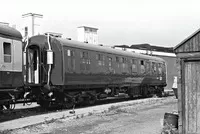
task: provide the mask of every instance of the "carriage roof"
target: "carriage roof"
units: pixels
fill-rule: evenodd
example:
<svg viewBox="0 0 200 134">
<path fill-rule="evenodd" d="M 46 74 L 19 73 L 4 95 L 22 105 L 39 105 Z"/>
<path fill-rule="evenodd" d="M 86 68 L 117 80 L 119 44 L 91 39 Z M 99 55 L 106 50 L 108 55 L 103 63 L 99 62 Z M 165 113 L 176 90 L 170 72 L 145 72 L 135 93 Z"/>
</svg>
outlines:
<svg viewBox="0 0 200 134">
<path fill-rule="evenodd" d="M 0 37 L 4 37 L 18 40 L 22 40 L 22 36 L 21 33 L 17 30 L 11 27 L 5 25 L 1 25 L 0 23 Z"/>
<path fill-rule="evenodd" d="M 99 46 L 94 44 L 85 43 L 77 41 L 70 40 L 61 38 L 55 38 L 62 44 L 60 45 L 65 46 L 79 48 L 89 50 L 95 51 L 98 52 L 102 52 L 102 53 L 104 52 L 112 54 L 114 54 L 122 56 L 126 56 L 138 58 L 145 59 L 153 60 L 163 62 L 165 61 L 161 58 L 153 56 L 146 55 L 132 52 L 125 51 L 119 50 L 112 48 L 103 46 Z"/>
</svg>

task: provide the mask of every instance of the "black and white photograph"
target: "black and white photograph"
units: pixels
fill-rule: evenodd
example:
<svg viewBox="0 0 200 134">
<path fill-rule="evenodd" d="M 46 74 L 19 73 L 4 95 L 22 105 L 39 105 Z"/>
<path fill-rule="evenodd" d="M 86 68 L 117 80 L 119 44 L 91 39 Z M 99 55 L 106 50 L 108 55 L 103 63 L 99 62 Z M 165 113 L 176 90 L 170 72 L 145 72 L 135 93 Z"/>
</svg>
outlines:
<svg viewBox="0 0 200 134">
<path fill-rule="evenodd" d="M 55 0 L 2 0 L 0 5 L 0 134 L 200 134 L 200 16 L 200 1 L 196 0 Z"/>
</svg>

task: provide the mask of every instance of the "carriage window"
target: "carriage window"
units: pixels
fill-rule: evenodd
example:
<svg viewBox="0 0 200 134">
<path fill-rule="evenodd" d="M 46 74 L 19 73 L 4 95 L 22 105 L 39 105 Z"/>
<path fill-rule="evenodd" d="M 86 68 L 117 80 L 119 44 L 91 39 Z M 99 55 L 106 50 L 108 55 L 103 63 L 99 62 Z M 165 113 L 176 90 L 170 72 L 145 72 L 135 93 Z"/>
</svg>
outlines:
<svg viewBox="0 0 200 134">
<path fill-rule="evenodd" d="M 141 65 L 144 65 L 144 61 L 142 59 L 141 61 Z"/>
<path fill-rule="evenodd" d="M 149 74 L 150 70 L 150 63 L 151 62 L 147 61 L 145 63 L 145 69 L 147 74 Z"/>
<path fill-rule="evenodd" d="M 80 52 L 80 56 L 81 60 L 80 65 L 80 69 L 83 71 L 89 71 L 90 70 L 90 66 L 91 62 L 89 57 L 89 53 L 85 51 L 81 51 L 83 52 Z"/>
<path fill-rule="evenodd" d="M 3 48 L 4 52 L 3 51 L 4 55 L 4 62 L 9 63 L 11 63 L 11 43 L 4 42 L 3 44 Z"/>
<path fill-rule="evenodd" d="M 115 61 L 116 59 L 116 64 L 119 69 L 120 65 L 120 59 L 121 58 L 117 57 L 116 57 Z"/>
<path fill-rule="evenodd" d="M 97 60 L 101 60 L 101 55 L 99 54 L 97 54 L 96 57 Z"/>
<path fill-rule="evenodd" d="M 164 62 L 162 65 L 162 71 L 165 75 L 166 73 L 166 66 Z"/>
<path fill-rule="evenodd" d="M 75 54 L 73 50 L 69 50 L 68 48 L 67 52 L 67 56 L 71 56 L 71 57 L 75 56 Z"/>
<path fill-rule="evenodd" d="M 73 50 L 67 49 L 66 53 L 68 57 L 67 64 L 69 72 L 74 72 L 75 70 L 75 56 L 74 58 L 75 54 L 75 50 Z"/>
<path fill-rule="evenodd" d="M 134 59 L 131 60 L 132 66 L 131 65 L 132 73 L 137 72 L 136 64 L 136 60 Z"/>
<path fill-rule="evenodd" d="M 104 66 L 105 64 L 105 56 L 102 54 L 98 54 L 97 53 L 96 58 L 98 62 L 99 67 L 100 66 Z"/>
<path fill-rule="evenodd" d="M 160 62 L 158 65 L 158 73 L 161 74 L 162 74 L 162 64 Z"/>
<path fill-rule="evenodd" d="M 120 61 L 118 56 L 117 58 L 116 56 L 116 62 L 119 62 Z"/>
<path fill-rule="evenodd" d="M 132 59 L 131 62 L 133 65 L 135 63 L 135 59 Z"/>
<path fill-rule="evenodd" d="M 83 58 L 88 59 L 88 52 L 80 52 L 80 57 Z"/>
<path fill-rule="evenodd" d="M 110 57 L 108 57 L 108 66 L 111 67 L 112 65 L 112 58 Z"/>
<path fill-rule="evenodd" d="M 112 58 L 110 57 L 108 57 L 108 63 L 109 71 L 113 73 L 114 73 L 114 71 L 112 67 Z"/>
<path fill-rule="evenodd" d="M 127 63 L 127 58 L 122 57 L 122 63 Z"/>
<path fill-rule="evenodd" d="M 70 50 L 67 50 L 67 56 L 71 56 Z"/>
<path fill-rule="evenodd" d="M 145 69 L 144 62 L 143 60 L 140 61 L 141 67 L 141 73 L 145 73 Z"/>
<path fill-rule="evenodd" d="M 128 74 L 128 69 L 127 58 L 122 57 L 122 73 Z"/>
<path fill-rule="evenodd" d="M 156 73 L 156 63 L 154 62 L 152 62 L 152 72 L 155 73 Z"/>
</svg>

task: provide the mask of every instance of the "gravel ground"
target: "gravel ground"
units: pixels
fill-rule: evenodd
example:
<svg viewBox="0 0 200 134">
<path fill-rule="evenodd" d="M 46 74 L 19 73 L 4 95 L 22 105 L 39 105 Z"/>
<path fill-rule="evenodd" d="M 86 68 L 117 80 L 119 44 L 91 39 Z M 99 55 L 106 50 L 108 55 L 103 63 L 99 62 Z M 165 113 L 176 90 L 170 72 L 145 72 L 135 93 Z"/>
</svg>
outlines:
<svg viewBox="0 0 200 134">
<path fill-rule="evenodd" d="M 160 134 L 162 127 L 163 117 L 165 112 L 177 111 L 177 100 L 173 97 L 168 97 L 166 98 L 160 99 L 152 101 L 148 101 L 144 103 L 137 103 L 125 105 L 112 106 L 106 111 L 99 113 L 89 113 L 87 117 L 83 114 L 77 115 L 76 114 L 75 119 L 62 118 L 62 119 L 51 120 L 43 123 L 9 131 L 5 131 L 1 133 L 16 134 L 36 134 L 40 133 L 51 134 L 123 134 L 121 133 L 128 134 Z"/>
</svg>

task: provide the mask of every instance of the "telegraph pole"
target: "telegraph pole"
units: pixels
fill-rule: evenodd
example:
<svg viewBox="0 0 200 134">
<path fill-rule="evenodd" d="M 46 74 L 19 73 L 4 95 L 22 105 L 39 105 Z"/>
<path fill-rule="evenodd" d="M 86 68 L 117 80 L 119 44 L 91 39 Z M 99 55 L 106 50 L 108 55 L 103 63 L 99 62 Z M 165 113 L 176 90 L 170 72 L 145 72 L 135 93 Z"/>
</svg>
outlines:
<svg viewBox="0 0 200 134">
<path fill-rule="evenodd" d="M 35 28 L 34 30 L 35 24 L 35 18 L 43 18 L 43 15 L 42 14 L 30 13 L 26 13 L 28 14 L 23 14 L 22 17 L 23 18 L 31 16 L 32 22 L 31 21 L 32 25 L 31 23 L 32 31 L 32 37 L 34 34 Z"/>
</svg>

